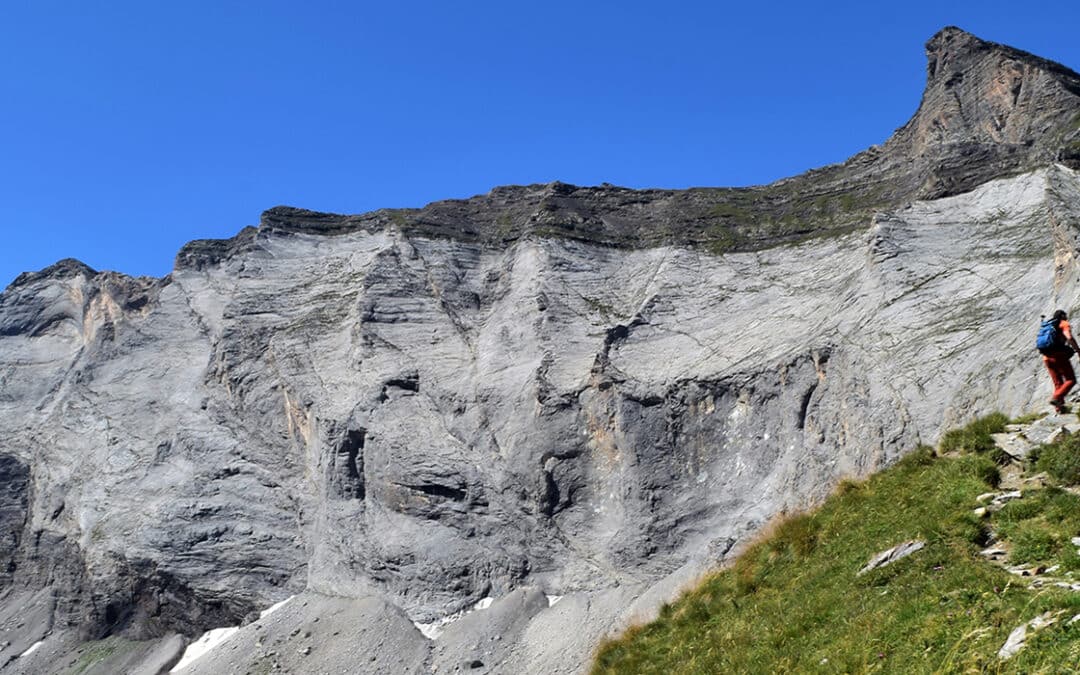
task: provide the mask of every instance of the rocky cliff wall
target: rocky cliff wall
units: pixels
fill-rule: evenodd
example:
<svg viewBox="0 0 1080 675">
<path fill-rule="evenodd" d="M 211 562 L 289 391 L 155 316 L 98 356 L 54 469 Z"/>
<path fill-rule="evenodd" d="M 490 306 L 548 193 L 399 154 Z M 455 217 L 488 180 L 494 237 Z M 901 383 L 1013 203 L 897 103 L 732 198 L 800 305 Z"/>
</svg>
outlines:
<svg viewBox="0 0 1080 675">
<path fill-rule="evenodd" d="M 762 251 L 717 256 L 677 247 L 627 251 L 562 240 L 529 238 L 504 249 L 385 230 L 333 235 L 257 231 L 246 249 L 214 265 L 181 268 L 165 279 L 131 279 L 67 263 L 20 281 L 0 296 L 0 450 L 12 476 L 3 510 L 9 591 L 49 589 L 57 621 L 91 637 L 111 633 L 147 638 L 229 624 L 298 591 L 348 598 L 381 597 L 416 622 L 429 622 L 520 589 L 610 603 L 569 618 L 594 638 L 560 652 L 565 667 L 584 658 L 583 646 L 627 616 L 632 599 L 646 594 L 717 562 L 774 514 L 815 501 L 842 477 L 865 475 L 948 425 L 994 408 L 1018 413 L 1045 398 L 1042 368 L 1029 344 L 1038 312 L 1069 305 L 1075 293 L 1080 176 L 1060 165 L 875 217 L 862 233 Z M 499 662 L 537 669 L 522 641 Z M 524 613 L 528 622 L 574 602 Z"/>
</svg>

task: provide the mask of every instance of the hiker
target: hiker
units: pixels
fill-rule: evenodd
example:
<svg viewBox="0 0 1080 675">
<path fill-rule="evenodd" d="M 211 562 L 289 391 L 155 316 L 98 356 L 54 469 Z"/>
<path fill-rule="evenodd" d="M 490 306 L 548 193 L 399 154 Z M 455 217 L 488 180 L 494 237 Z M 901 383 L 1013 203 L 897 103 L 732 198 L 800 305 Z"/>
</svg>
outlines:
<svg viewBox="0 0 1080 675">
<path fill-rule="evenodd" d="M 1080 352 L 1080 347 L 1072 335 L 1066 312 L 1058 308 L 1049 320 L 1044 320 L 1041 325 L 1037 340 L 1037 348 L 1043 355 L 1043 360 L 1050 374 L 1054 388 L 1050 403 L 1058 413 L 1066 412 L 1065 397 L 1076 383 L 1076 376 L 1069 360 L 1074 352 Z"/>
</svg>

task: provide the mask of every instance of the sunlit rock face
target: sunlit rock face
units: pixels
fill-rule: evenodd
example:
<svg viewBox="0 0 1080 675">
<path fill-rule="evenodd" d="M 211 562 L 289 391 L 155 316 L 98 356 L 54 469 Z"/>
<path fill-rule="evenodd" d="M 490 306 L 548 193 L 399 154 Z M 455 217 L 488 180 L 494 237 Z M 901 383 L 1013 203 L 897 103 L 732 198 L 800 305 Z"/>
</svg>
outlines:
<svg viewBox="0 0 1080 675">
<path fill-rule="evenodd" d="M 131 278 L 68 261 L 19 279 L 0 296 L 0 617 L 22 612 L 33 621 L 4 622 L 0 668 L 35 673 L 78 659 L 79 642 L 110 636 L 132 642 L 103 665 L 119 672 L 177 659 L 183 636 L 254 619 L 257 611 L 295 594 L 285 608 L 237 632 L 242 649 L 217 648 L 183 672 L 222 672 L 276 660 L 295 673 L 360 663 L 375 671 L 444 672 L 458 666 L 500 672 L 579 672 L 602 636 L 650 612 L 699 572 L 722 562 L 774 515 L 815 503 L 843 477 L 864 476 L 948 427 L 992 409 L 1018 414 L 1047 398 L 1047 385 L 1032 345 L 1039 314 L 1070 305 L 1076 294 L 1080 180 L 1065 151 L 1076 111 L 1075 73 L 948 28 L 929 42 L 930 78 L 919 113 L 880 149 L 761 190 L 796 189 L 784 202 L 754 202 L 767 192 L 740 194 L 749 211 L 722 191 L 644 191 L 552 185 L 495 189 L 490 195 L 413 210 L 345 217 L 277 207 L 231 241 L 191 243 L 165 279 Z M 877 206 L 853 201 L 840 228 L 829 207 L 799 205 L 806 194 L 861 195 L 876 181 L 892 185 Z M 370 640 L 332 632 L 345 625 L 372 630 Z M 271 637 L 291 646 L 268 655 Z"/>
</svg>

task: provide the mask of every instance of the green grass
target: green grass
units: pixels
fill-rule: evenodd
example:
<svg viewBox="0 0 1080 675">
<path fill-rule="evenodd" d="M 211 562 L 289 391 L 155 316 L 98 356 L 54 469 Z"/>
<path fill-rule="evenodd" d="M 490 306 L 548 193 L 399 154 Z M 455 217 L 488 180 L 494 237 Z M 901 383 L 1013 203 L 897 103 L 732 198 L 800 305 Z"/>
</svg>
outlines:
<svg viewBox="0 0 1080 675">
<path fill-rule="evenodd" d="M 974 422 L 944 444 L 968 453 L 937 457 L 930 448 L 919 448 L 893 467 L 861 483 L 846 481 L 818 510 L 778 520 L 728 568 L 713 574 L 675 603 L 663 607 L 657 621 L 630 629 L 624 636 L 600 646 L 593 668 L 593 674 L 658 673 L 1055 673 L 1080 671 L 1080 624 L 1066 625 L 1068 618 L 1080 612 L 1080 595 L 1050 585 L 1037 590 L 1028 590 L 1026 581 L 981 558 L 978 553 L 986 541 L 988 523 L 973 514 L 977 496 L 994 488 L 999 473 L 983 438 L 1004 423 L 1004 416 Z M 1072 547 L 1061 545 L 1080 511 L 1069 492 L 1042 489 L 1033 507 L 1026 496 L 992 517 L 993 525 L 1018 539 L 1012 544 L 1030 557 L 1067 557 Z M 1001 661 L 995 656 L 1014 627 L 1048 610 L 1064 610 L 1063 619 L 1042 631 L 1013 660 Z M 924 539 L 927 548 L 886 567 L 856 577 L 857 572 L 874 554 L 909 539 Z"/>
<path fill-rule="evenodd" d="M 993 452 L 996 448 L 991 435 L 1003 432 L 1009 421 L 1008 417 L 1000 413 L 995 413 L 975 420 L 963 428 L 951 430 L 943 434 L 939 446 L 940 452 L 972 452 L 976 453 Z"/>
<path fill-rule="evenodd" d="M 385 211 L 393 223 L 400 228 L 405 228 L 409 226 L 410 222 L 408 218 L 402 210 L 398 209 L 386 209 Z"/>
<path fill-rule="evenodd" d="M 1022 564 L 1043 564 L 1047 566 L 1058 564 L 1067 570 L 1076 570 L 1080 561 L 1075 548 L 1070 543 L 1071 538 L 1080 535 L 1080 497 L 1055 486 L 1025 491 L 1022 499 L 1008 502 L 1002 510 L 993 516 L 993 524 L 1000 537 L 1012 545 L 1011 562 Z"/>
<path fill-rule="evenodd" d="M 1030 424 L 1046 417 L 1049 414 L 1045 412 L 1033 412 L 1018 417 L 1011 420 L 1009 424 L 1015 424 L 1019 425 L 1024 424 Z"/>
<path fill-rule="evenodd" d="M 107 661 L 116 657 L 121 657 L 138 647 L 137 643 L 117 636 L 111 636 L 101 640 L 85 643 L 79 647 L 79 658 L 64 671 L 64 675 L 81 675 L 88 672 L 101 672 Z"/>
<path fill-rule="evenodd" d="M 1039 448 L 1034 461 L 1037 470 L 1046 472 L 1062 483 L 1071 485 L 1080 483 L 1080 435 L 1064 435 L 1056 443 L 1045 445 Z"/>
</svg>

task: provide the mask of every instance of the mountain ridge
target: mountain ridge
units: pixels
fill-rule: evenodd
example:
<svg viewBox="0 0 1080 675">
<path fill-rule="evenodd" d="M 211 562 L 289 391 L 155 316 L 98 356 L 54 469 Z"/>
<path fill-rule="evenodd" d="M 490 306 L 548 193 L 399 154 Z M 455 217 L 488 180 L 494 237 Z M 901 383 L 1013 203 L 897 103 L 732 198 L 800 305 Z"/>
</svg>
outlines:
<svg viewBox="0 0 1080 675">
<path fill-rule="evenodd" d="M 434 202 L 422 208 L 384 209 L 357 215 L 333 214 L 286 206 L 273 207 L 261 214 L 260 230 L 333 234 L 364 229 L 397 227 L 422 235 L 456 238 L 499 246 L 527 235 L 554 236 L 628 248 L 673 244 L 701 247 L 711 251 L 749 250 L 843 232 L 876 210 L 895 207 L 907 200 L 940 197 L 967 191 L 988 180 L 1019 173 L 1055 162 L 1080 169 L 1080 75 L 1065 66 L 1018 49 L 980 39 L 952 25 L 939 31 L 926 43 L 927 81 L 917 112 L 885 141 L 840 162 L 762 185 L 737 188 L 634 189 L 611 186 L 582 187 L 559 182 L 494 188 L 483 196 Z M 1008 82 L 1013 99 L 988 108 L 974 103 L 997 89 L 998 80 Z M 1049 113 L 1016 108 L 1022 96 L 1050 106 Z M 199 248 L 229 250 L 231 240 L 202 240 Z M 965 73 L 975 73 L 976 87 L 960 87 Z M 636 228 L 619 222 L 633 209 Z M 949 97 L 956 99 L 960 110 L 953 110 Z M 975 108 L 973 120 L 964 111 Z"/>
<path fill-rule="evenodd" d="M 201 239 L 185 243 L 176 256 L 175 267 L 213 265 L 254 245 L 259 236 L 306 233 L 328 235 L 396 228 L 421 236 L 443 237 L 501 247 L 528 236 L 549 236 L 629 249 L 681 244 L 717 253 L 761 248 L 849 232 L 877 210 L 893 208 L 911 199 L 930 199 L 965 192 L 986 181 L 1055 163 L 1080 169 L 1080 74 L 1061 64 L 1009 46 L 981 39 L 955 26 L 947 26 L 926 41 L 927 79 L 917 112 L 885 141 L 839 162 L 758 186 L 630 189 L 606 184 L 590 187 L 560 183 L 499 186 L 480 196 L 436 201 L 423 207 L 384 209 L 354 215 L 323 212 L 283 205 L 264 210 L 257 227 L 247 227 L 228 239 Z M 1025 104 L 1037 98 L 1038 106 Z"/>
</svg>

